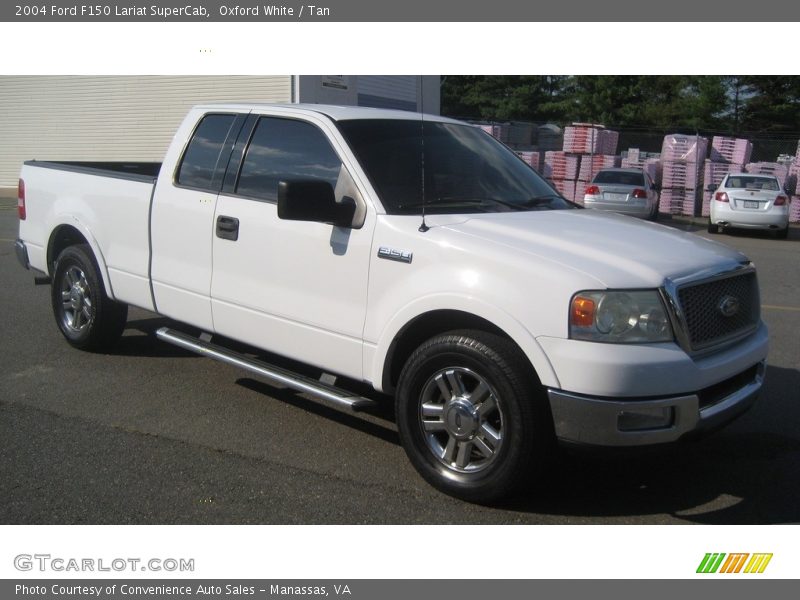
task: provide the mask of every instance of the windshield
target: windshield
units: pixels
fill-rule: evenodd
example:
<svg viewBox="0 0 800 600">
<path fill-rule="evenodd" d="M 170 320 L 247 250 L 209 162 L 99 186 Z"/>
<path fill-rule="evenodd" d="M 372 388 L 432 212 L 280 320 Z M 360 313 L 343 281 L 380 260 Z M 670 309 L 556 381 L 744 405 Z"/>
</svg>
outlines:
<svg viewBox="0 0 800 600">
<path fill-rule="evenodd" d="M 478 128 L 468 125 L 412 120 L 373 119 L 339 121 L 338 126 L 354 152 L 378 194 L 388 214 L 419 214 L 424 202 L 426 212 L 433 214 L 545 210 L 575 208 L 573 204 L 562 198 L 555 189 L 507 148 Z M 424 199 L 423 194 L 423 169 L 424 173 Z"/>
<path fill-rule="evenodd" d="M 727 181 L 725 187 L 729 189 L 755 189 L 773 191 L 779 191 L 778 181 L 772 177 L 744 176 L 738 175 L 736 176 L 729 176 Z"/>
<path fill-rule="evenodd" d="M 644 178 L 642 173 L 621 171 L 599 171 L 593 181 L 593 183 L 606 184 L 613 184 L 644 187 Z"/>
</svg>

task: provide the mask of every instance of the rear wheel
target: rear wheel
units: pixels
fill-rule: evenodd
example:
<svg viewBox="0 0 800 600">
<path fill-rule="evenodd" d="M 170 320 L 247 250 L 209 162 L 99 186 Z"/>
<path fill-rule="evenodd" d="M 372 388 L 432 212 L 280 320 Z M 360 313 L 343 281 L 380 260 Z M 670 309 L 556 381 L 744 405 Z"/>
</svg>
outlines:
<svg viewBox="0 0 800 600">
<path fill-rule="evenodd" d="M 708 233 L 715 234 L 719 233 L 719 226 L 709 221 L 708 228 Z"/>
<path fill-rule="evenodd" d="M 789 231 L 789 226 L 787 223 L 787 225 L 784 229 L 778 230 L 775 234 L 776 239 L 787 239 Z"/>
<path fill-rule="evenodd" d="M 127 317 L 127 305 L 113 301 L 106 294 L 89 245 L 68 246 L 59 256 L 56 263 L 51 291 L 51 298 L 54 315 L 60 331 L 71 345 L 82 350 L 95 351 L 104 351 L 110 349 L 117 341 L 123 332 Z"/>
<path fill-rule="evenodd" d="M 543 471 L 551 455 L 554 438 L 549 407 L 525 357 L 512 342 L 499 336 L 479 331 L 459 331 L 436 336 L 419 347 L 408 360 L 401 374 L 396 400 L 397 420 L 402 443 L 413 465 L 428 482 L 445 493 L 473 502 L 490 502 L 508 495 Z"/>
</svg>

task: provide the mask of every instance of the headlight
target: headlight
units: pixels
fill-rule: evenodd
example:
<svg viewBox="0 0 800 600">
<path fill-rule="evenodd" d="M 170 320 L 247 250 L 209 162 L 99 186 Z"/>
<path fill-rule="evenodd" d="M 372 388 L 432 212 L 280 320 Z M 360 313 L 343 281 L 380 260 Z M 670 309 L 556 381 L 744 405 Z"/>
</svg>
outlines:
<svg viewBox="0 0 800 600">
<path fill-rule="evenodd" d="M 570 338 L 601 342 L 624 343 L 639 343 L 668 342 L 673 340 L 673 334 L 669 319 L 659 293 L 655 289 L 645 291 L 592 291 L 580 292 L 573 297 L 570 309 Z"/>
</svg>

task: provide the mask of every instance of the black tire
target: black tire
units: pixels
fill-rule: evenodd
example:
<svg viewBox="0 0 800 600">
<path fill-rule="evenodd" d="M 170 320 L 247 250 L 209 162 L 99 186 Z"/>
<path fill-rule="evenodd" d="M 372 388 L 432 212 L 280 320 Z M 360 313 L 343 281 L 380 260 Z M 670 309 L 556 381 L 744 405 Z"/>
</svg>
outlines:
<svg viewBox="0 0 800 600">
<path fill-rule="evenodd" d="M 546 397 L 528 361 L 515 344 L 500 336 L 480 331 L 464 330 L 439 335 L 422 344 L 409 358 L 401 372 L 396 398 L 397 423 L 403 446 L 415 468 L 432 485 L 445 493 L 471 502 L 488 503 L 509 496 L 523 485 L 531 483 L 545 472 L 554 450 L 553 423 Z M 438 415 L 431 414 L 431 409 L 441 405 Z M 461 393 L 449 392 L 447 399 L 444 391 L 461 389 Z"/>
<path fill-rule="evenodd" d="M 72 346 L 86 351 L 101 352 L 111 349 L 121 336 L 125 326 L 128 308 L 126 304 L 113 301 L 107 296 L 90 247 L 85 244 L 66 247 L 61 253 L 56 262 L 51 290 L 52 306 L 56 322 L 62 334 Z"/>
<path fill-rule="evenodd" d="M 775 235 L 776 239 L 787 239 L 788 237 L 789 229 L 789 225 L 787 225 L 784 229 L 778 230 Z"/>
<path fill-rule="evenodd" d="M 719 233 L 719 226 L 709 221 L 708 228 L 708 233 L 712 234 L 716 234 Z"/>
</svg>

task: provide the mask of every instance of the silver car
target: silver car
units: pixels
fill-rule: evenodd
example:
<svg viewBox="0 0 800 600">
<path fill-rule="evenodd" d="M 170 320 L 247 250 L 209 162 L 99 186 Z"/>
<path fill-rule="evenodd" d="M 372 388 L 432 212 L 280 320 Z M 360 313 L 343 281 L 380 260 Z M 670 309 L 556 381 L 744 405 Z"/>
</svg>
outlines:
<svg viewBox="0 0 800 600">
<path fill-rule="evenodd" d="M 648 174 L 641 169 L 633 168 L 608 168 L 600 170 L 586 188 L 584 198 L 584 206 L 588 208 L 611 211 L 652 220 L 657 220 L 659 199 L 658 188 Z"/>
<path fill-rule="evenodd" d="M 711 202 L 708 232 L 717 233 L 720 228 L 744 228 L 770 230 L 778 239 L 786 239 L 789 229 L 789 197 L 776 177 L 769 175 L 761 175 L 745 173 L 733 173 L 727 175 L 715 192 Z"/>
</svg>

